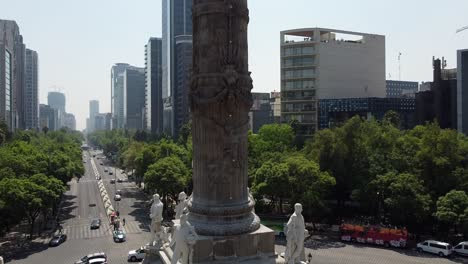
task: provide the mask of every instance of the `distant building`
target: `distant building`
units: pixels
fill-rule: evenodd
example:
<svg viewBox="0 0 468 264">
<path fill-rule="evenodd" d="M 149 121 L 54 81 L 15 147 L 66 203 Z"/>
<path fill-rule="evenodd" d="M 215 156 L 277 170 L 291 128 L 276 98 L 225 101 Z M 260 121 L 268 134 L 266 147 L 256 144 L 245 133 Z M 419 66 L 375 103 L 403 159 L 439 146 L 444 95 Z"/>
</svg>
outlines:
<svg viewBox="0 0 468 264">
<path fill-rule="evenodd" d="M 98 113 L 99 114 L 95 114 L 93 119 L 94 121 L 94 131 L 106 130 L 106 114 L 102 114 Z"/>
<path fill-rule="evenodd" d="M 109 131 L 110 130 L 112 129 L 112 114 L 110 113 L 106 113 L 105 116 L 105 130 Z"/>
<path fill-rule="evenodd" d="M 422 124 L 435 121 L 436 119 L 441 128 L 446 129 L 446 128 L 457 129 L 457 75 L 456 69 L 444 69 L 446 63 L 444 59 L 433 59 L 433 81 L 430 85 L 430 91 L 424 91 L 416 93 L 416 118 L 418 124 Z"/>
<path fill-rule="evenodd" d="M 270 103 L 272 111 L 273 122 L 277 123 L 281 123 L 281 93 L 279 92 L 273 91 L 275 92 L 271 92 L 270 101 Z"/>
<path fill-rule="evenodd" d="M 38 76 L 38 56 L 37 52 L 26 48 L 25 61 L 25 86 L 24 99 L 24 129 L 35 129 L 39 128 L 39 99 Z"/>
<path fill-rule="evenodd" d="M 111 69 L 111 102 L 112 124 L 112 129 L 120 129 L 124 128 L 125 123 L 124 118 L 124 75 L 126 69 L 132 69 L 137 67 L 135 67 L 125 63 L 116 63 Z"/>
<path fill-rule="evenodd" d="M 99 113 L 99 101 L 97 100 L 91 100 L 89 103 L 89 120 L 90 120 L 87 127 L 87 132 L 90 133 L 96 130 L 99 130 L 96 125 L 95 118 Z"/>
<path fill-rule="evenodd" d="M 0 121 L 5 122 L 11 131 L 13 131 L 24 126 L 22 118 L 23 109 L 24 77 L 25 46 L 23 43 L 23 38 L 20 33 L 19 27 L 15 21 L 5 20 L 0 20 Z"/>
<path fill-rule="evenodd" d="M 357 115 L 367 119 L 374 118 L 380 121 L 388 111 L 392 110 L 400 114 L 401 128 L 410 129 L 415 126 L 415 99 L 409 98 L 372 98 L 353 98 L 331 99 L 319 99 L 319 123 L 320 129 L 324 129 L 334 127 L 343 123 L 347 120 Z"/>
<path fill-rule="evenodd" d="M 149 131 L 156 134 L 161 134 L 163 130 L 163 111 L 162 88 L 162 39 L 158 38 L 151 38 L 146 46 L 145 57 L 145 65 L 146 69 L 145 72 L 146 76 L 145 95 L 145 102 L 146 100 L 145 108 L 146 112 L 145 117 L 145 128 Z"/>
<path fill-rule="evenodd" d="M 57 129 L 59 129 L 65 125 L 66 102 L 66 98 L 64 94 L 60 92 L 49 92 L 48 95 L 48 105 L 58 111 L 58 118 Z"/>
<path fill-rule="evenodd" d="M 271 106 L 270 103 L 270 93 L 252 93 L 253 104 L 249 113 L 249 126 L 253 133 L 257 133 L 263 125 L 273 123 Z"/>
<path fill-rule="evenodd" d="M 415 94 L 418 92 L 418 88 L 419 84 L 418 82 L 403 81 L 387 80 L 386 83 L 386 97 L 389 98 L 415 98 Z"/>
<path fill-rule="evenodd" d="M 419 92 L 428 91 L 432 90 L 431 89 L 431 86 L 432 82 L 422 82 L 419 86 Z"/>
<path fill-rule="evenodd" d="M 180 128 L 189 121 L 189 112 L 188 95 L 191 77 L 192 55 L 192 0 L 163 0 L 162 3 L 162 92 L 163 104 L 163 122 L 164 132 L 172 136 L 177 137 Z"/>
<path fill-rule="evenodd" d="M 463 50 L 458 50 L 457 53 L 457 125 L 458 131 L 468 136 L 468 49 Z"/>
<path fill-rule="evenodd" d="M 323 99 L 355 98 L 378 97 L 382 98 L 386 96 L 385 79 L 385 36 L 321 28 L 290 29 L 281 33 L 281 121 L 288 123 L 294 120 L 298 121 L 297 132 L 299 136 L 309 137 L 319 128 L 318 113 L 318 100 Z"/>
<path fill-rule="evenodd" d="M 125 128 L 132 130 L 143 130 L 145 106 L 145 68 L 134 68 L 132 69 L 126 69 L 124 76 L 124 114 Z"/>
<path fill-rule="evenodd" d="M 49 131 L 55 131 L 59 129 L 60 128 L 58 122 L 58 116 L 59 110 L 48 105 L 40 104 L 40 114 L 39 121 L 40 129 L 45 129 L 43 128 L 47 127 Z"/>
<path fill-rule="evenodd" d="M 69 128 L 71 130 L 76 130 L 76 120 L 74 115 L 69 113 L 66 113 L 65 116 L 65 127 Z"/>
</svg>

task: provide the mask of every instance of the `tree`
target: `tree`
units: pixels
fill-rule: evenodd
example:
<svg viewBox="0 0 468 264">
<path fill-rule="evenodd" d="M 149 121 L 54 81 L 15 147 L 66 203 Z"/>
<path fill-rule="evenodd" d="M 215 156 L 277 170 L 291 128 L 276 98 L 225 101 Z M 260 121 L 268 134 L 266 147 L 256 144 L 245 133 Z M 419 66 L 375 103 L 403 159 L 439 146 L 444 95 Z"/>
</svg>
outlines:
<svg viewBox="0 0 468 264">
<path fill-rule="evenodd" d="M 435 217 L 440 221 L 447 225 L 452 226 L 457 230 L 461 227 L 468 222 L 468 195 L 463 191 L 452 190 L 445 195 L 439 198 L 437 202 L 437 209 L 435 213 Z"/>
<path fill-rule="evenodd" d="M 254 188 L 253 192 L 257 195 L 263 196 L 267 196 L 271 201 L 273 205 L 278 203 L 279 207 L 279 213 L 283 214 L 283 202 L 285 198 L 291 198 L 291 192 L 289 174 L 288 168 L 287 164 L 283 163 L 276 163 L 269 161 L 261 166 L 255 173 Z"/>
<path fill-rule="evenodd" d="M 388 124 L 394 126 L 395 128 L 399 128 L 401 123 L 400 120 L 400 116 L 396 111 L 390 110 L 391 111 L 387 111 L 384 116 L 382 121 L 384 124 Z"/>
<path fill-rule="evenodd" d="M 160 159 L 150 166 L 144 175 L 145 187 L 147 190 L 153 193 L 158 192 L 165 201 L 165 206 L 167 206 L 167 198 L 168 196 L 176 201 L 178 193 L 186 189 L 189 182 L 189 171 L 183 162 L 177 157 L 171 156 Z"/>
</svg>

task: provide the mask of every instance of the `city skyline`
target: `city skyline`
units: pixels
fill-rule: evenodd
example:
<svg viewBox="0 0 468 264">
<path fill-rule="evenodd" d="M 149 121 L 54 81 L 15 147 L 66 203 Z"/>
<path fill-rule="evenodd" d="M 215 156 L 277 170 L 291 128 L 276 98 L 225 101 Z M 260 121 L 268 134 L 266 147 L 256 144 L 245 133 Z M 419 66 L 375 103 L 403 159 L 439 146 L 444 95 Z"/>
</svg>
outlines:
<svg viewBox="0 0 468 264">
<path fill-rule="evenodd" d="M 41 103 L 45 103 L 48 92 L 60 89 L 71 100 L 67 101 L 67 111 L 76 115 L 78 129 L 83 129 L 88 115 L 88 107 L 83 107 L 89 100 L 96 99 L 101 102 L 102 112 L 110 112 L 110 90 L 109 71 L 113 64 L 122 62 L 141 67 L 144 63 L 144 46 L 150 37 L 161 37 L 161 1 L 143 1 L 138 5 L 129 5 L 123 1 L 113 1 L 112 5 L 102 2 L 81 1 L 80 3 L 63 3 L 57 0 L 43 1 L 36 3 L 24 0 L 9 2 L 9 8 L 4 11 L 1 18 L 17 21 L 21 33 L 26 39 L 25 43 L 41 55 L 39 81 Z M 278 43 L 281 30 L 308 27 L 324 27 L 386 35 L 386 79 L 398 79 L 398 55 L 401 51 L 401 79 L 411 81 L 430 81 L 432 74 L 430 63 L 432 56 L 445 57 L 448 63 L 448 68 L 456 68 L 456 50 L 467 48 L 468 36 L 466 31 L 455 34 L 456 30 L 468 24 L 463 11 L 468 8 L 468 3 L 453 0 L 443 6 L 434 1 L 415 1 L 411 3 L 398 1 L 386 6 L 366 0 L 350 3 L 339 3 L 340 9 L 334 13 L 326 12 L 315 12 L 312 17 L 306 7 L 313 7 L 315 3 L 304 0 L 296 0 L 287 5 L 277 2 L 269 3 L 266 7 L 263 2 L 255 1 L 250 2 L 251 21 L 249 31 L 249 56 L 255 92 L 280 91 L 280 49 Z M 333 10 L 338 6 L 336 1 L 321 3 L 322 10 Z M 339 10 L 356 10 L 357 5 L 361 7 L 360 13 L 353 13 Z M 445 13 L 444 20 L 431 19 Z M 43 14 L 39 20 L 31 12 Z M 24 10 L 25 3 L 32 7 Z M 87 20 L 81 19 L 85 12 Z M 88 8 L 92 2 L 93 8 Z"/>
</svg>

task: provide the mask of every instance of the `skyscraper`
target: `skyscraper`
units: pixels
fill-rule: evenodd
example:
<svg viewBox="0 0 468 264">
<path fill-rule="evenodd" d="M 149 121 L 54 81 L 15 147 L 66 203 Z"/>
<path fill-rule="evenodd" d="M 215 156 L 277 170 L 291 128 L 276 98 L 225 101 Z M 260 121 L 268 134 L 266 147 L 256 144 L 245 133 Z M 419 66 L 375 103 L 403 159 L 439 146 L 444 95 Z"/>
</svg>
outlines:
<svg viewBox="0 0 468 264">
<path fill-rule="evenodd" d="M 66 113 L 65 116 L 65 125 L 63 125 L 71 130 L 76 130 L 76 120 L 74 115 L 69 113 Z"/>
<path fill-rule="evenodd" d="M 38 56 L 37 52 L 26 48 L 25 65 L 25 75 L 24 104 L 23 110 L 24 124 L 26 129 L 32 129 L 39 128 L 39 100 L 38 93 L 39 95 L 38 80 Z"/>
<path fill-rule="evenodd" d="M 136 130 L 143 130 L 144 119 L 145 99 L 145 68 L 137 68 L 135 67 L 126 69 L 124 76 L 124 119 L 125 125 L 123 126 L 127 129 Z"/>
<path fill-rule="evenodd" d="M 457 53 L 457 119 L 458 131 L 468 135 L 468 48 L 463 50 L 458 50 Z"/>
<path fill-rule="evenodd" d="M 163 122 L 164 132 L 177 137 L 179 130 L 189 119 L 188 93 L 190 82 L 192 59 L 192 0 L 163 0 L 162 3 L 162 65 L 162 82 L 163 114 Z"/>
<path fill-rule="evenodd" d="M 162 93 L 162 38 L 151 38 L 146 46 L 145 57 L 145 65 L 146 69 L 145 72 L 146 76 L 145 99 L 146 100 L 145 107 L 145 126 L 147 130 L 153 133 L 160 134 L 162 133 L 163 116 Z"/>
<path fill-rule="evenodd" d="M 91 100 L 89 103 L 89 120 L 90 120 L 87 124 L 87 132 L 90 133 L 97 129 L 96 127 L 95 120 L 95 116 L 99 114 L 99 101 L 95 100 Z"/>
<path fill-rule="evenodd" d="M 124 128 L 124 73 L 127 68 L 135 68 L 129 64 L 123 63 L 116 63 L 111 69 L 111 101 L 112 123 L 112 129 Z"/>
<path fill-rule="evenodd" d="M 48 105 L 52 108 L 56 109 L 58 112 L 58 116 L 57 121 L 56 128 L 59 129 L 65 125 L 66 101 L 65 95 L 63 93 L 57 92 L 49 92 L 48 95 Z"/>
<path fill-rule="evenodd" d="M 19 28 L 15 21 L 4 20 L 0 20 L 0 121 L 4 121 L 12 132 L 13 131 L 20 126 L 19 112 L 22 108 L 22 97 L 18 98 L 18 95 L 22 96 L 23 91 L 24 79 L 23 75 L 24 71 L 24 57 L 25 47 L 23 43 L 23 39 L 20 33 Z"/>
</svg>

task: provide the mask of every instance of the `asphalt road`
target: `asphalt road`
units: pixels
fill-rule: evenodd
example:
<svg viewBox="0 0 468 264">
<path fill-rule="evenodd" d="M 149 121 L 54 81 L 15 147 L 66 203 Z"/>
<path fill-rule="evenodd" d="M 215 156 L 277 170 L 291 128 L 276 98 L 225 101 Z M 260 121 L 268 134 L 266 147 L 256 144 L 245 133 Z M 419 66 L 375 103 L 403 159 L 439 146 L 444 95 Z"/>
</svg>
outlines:
<svg viewBox="0 0 468 264">
<path fill-rule="evenodd" d="M 117 188 L 122 190 L 122 200 L 118 206 L 122 217 L 126 217 L 126 225 L 122 227 L 128 240 L 122 243 L 114 243 L 112 237 L 112 228 L 109 224 L 98 188 L 96 177 L 91 165 L 92 155 L 85 154 L 85 173 L 78 183 L 74 180 L 70 183 L 70 189 L 65 195 L 60 216 L 62 231 L 68 238 L 66 242 L 55 248 L 50 248 L 45 244 L 35 243 L 30 249 L 16 255 L 13 260 L 7 263 L 21 264 L 73 263 L 85 255 L 96 252 L 106 252 L 109 263 L 127 263 L 127 252 L 144 245 L 149 241 L 149 211 L 145 206 L 145 198 L 142 192 L 132 183 L 128 182 L 118 183 Z M 104 172 L 103 166 L 99 165 L 101 160 L 95 159 L 96 165 L 112 200 L 116 186 L 109 183 L 111 176 Z M 99 218 L 103 221 L 100 229 L 90 230 L 90 223 L 93 218 Z M 113 201 L 114 209 L 118 205 Z M 124 178 L 120 171 L 118 176 Z"/>
</svg>

